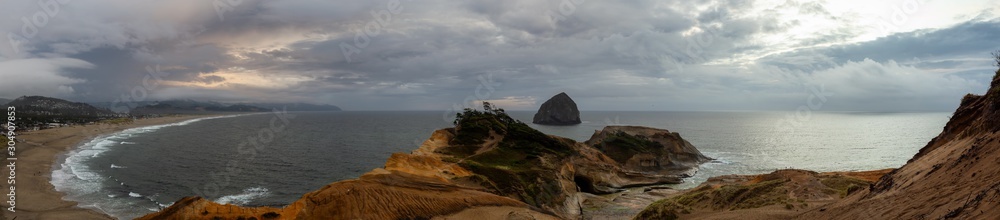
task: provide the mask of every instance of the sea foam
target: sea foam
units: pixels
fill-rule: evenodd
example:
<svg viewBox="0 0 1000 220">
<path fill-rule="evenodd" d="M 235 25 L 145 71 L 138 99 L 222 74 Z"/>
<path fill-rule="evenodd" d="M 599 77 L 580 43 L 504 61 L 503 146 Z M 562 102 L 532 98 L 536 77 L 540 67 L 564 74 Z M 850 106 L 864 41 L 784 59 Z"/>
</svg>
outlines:
<svg viewBox="0 0 1000 220">
<path fill-rule="evenodd" d="M 241 114 L 198 118 L 174 123 L 133 128 L 127 129 L 117 132 L 98 136 L 86 142 L 63 155 L 52 172 L 50 182 L 56 190 L 67 194 L 65 199 L 77 202 L 83 207 L 93 208 L 108 214 L 116 218 L 127 218 L 128 213 L 132 211 L 138 203 L 131 198 L 141 198 L 141 194 L 129 192 L 129 197 L 112 196 L 102 185 L 109 176 L 102 176 L 86 163 L 91 159 L 97 157 L 118 145 L 125 145 L 142 146 L 132 142 L 124 141 L 134 135 L 151 132 L 167 127 L 187 125 L 204 120 L 236 117 L 254 114 Z M 111 164 L 111 168 L 124 168 L 127 166 Z"/>
<path fill-rule="evenodd" d="M 268 189 L 261 187 L 253 187 L 251 188 L 244 189 L 242 193 L 237 194 L 233 195 L 229 195 L 223 196 L 215 200 L 216 203 L 224 204 L 245 205 L 249 203 L 255 199 L 264 197 L 270 194 Z"/>
</svg>

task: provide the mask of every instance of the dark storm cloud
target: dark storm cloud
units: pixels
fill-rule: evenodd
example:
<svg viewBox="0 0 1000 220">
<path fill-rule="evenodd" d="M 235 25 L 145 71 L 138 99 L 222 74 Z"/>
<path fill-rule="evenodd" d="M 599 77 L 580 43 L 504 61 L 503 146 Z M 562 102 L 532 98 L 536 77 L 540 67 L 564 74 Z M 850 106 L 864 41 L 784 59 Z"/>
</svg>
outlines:
<svg viewBox="0 0 1000 220">
<path fill-rule="evenodd" d="M 561 91 L 569 92 L 586 109 L 659 110 L 753 109 L 790 110 L 801 104 L 807 85 L 822 84 L 837 94 L 838 102 L 831 101 L 828 110 L 911 108 L 932 109 L 950 108 L 955 95 L 983 88 L 981 66 L 965 69 L 997 46 L 997 20 L 987 21 L 978 18 L 952 27 L 894 34 L 872 41 L 842 45 L 864 30 L 845 24 L 786 44 L 763 44 L 761 39 L 793 36 L 792 30 L 808 25 L 797 19 L 783 19 L 791 12 L 826 20 L 839 20 L 820 2 L 786 1 L 768 5 L 757 1 L 675 1 L 631 0 L 614 2 L 566 0 L 536 1 L 400 1 L 399 12 L 389 13 L 388 1 L 275 1 L 247 0 L 220 10 L 208 1 L 136 2 L 113 5 L 79 0 L 66 7 L 16 54 L 0 48 L 0 65 L 44 71 L 50 86 L 62 88 L 56 95 L 90 101 L 108 101 L 141 84 L 148 67 L 160 67 L 172 85 L 150 91 L 152 99 L 189 98 L 229 101 L 301 101 L 340 104 L 349 109 L 447 109 L 472 97 L 516 103 L 539 101 Z M 17 31 L 17 22 L 0 20 L 0 30 Z M 32 10 L 32 5 L 23 3 L 1 3 L 8 7 Z M 935 89 L 915 90 L 936 83 Z M 915 99 L 924 94 L 932 101 Z M 532 109 L 531 105 L 507 108 Z M 25 58 L 32 62 L 12 62 Z"/>
</svg>

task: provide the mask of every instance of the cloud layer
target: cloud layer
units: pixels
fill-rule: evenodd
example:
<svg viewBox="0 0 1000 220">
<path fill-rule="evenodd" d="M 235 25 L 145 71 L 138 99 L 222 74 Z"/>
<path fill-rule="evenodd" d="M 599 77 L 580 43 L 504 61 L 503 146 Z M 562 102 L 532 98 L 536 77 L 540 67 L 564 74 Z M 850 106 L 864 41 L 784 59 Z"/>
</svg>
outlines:
<svg viewBox="0 0 1000 220">
<path fill-rule="evenodd" d="M 488 99 L 510 109 L 532 109 L 549 96 L 564 91 L 574 97 L 583 110 L 793 110 L 804 103 L 811 89 L 822 87 L 832 95 L 823 110 L 880 111 L 952 110 L 964 93 L 983 93 L 993 71 L 988 53 L 1000 48 L 999 8 L 988 1 L 965 1 L 962 7 L 915 0 L 892 1 L 874 5 L 818 1 L 658 1 L 636 0 L 611 2 L 576 0 L 447 1 L 437 0 L 415 2 L 406 0 L 348 1 L 297 0 L 293 1 L 228 0 L 136 1 L 41 0 L 0 3 L 0 30 L 8 36 L 0 41 L 0 97 L 10 98 L 24 94 L 54 96 L 84 101 L 111 101 L 143 83 L 147 67 L 159 67 L 166 75 L 163 85 L 149 91 L 149 99 L 191 98 L 224 101 L 296 101 L 337 104 L 349 109 L 408 109 L 443 110 Z"/>
</svg>

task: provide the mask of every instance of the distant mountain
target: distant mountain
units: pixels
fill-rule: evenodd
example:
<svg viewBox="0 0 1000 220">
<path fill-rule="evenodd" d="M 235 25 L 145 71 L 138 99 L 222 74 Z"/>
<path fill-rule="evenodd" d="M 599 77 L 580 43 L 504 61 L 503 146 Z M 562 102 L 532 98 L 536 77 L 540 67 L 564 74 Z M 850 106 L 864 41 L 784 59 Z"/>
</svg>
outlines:
<svg viewBox="0 0 1000 220">
<path fill-rule="evenodd" d="M 161 101 L 141 106 L 131 110 L 131 114 L 192 114 L 214 112 L 259 112 L 268 111 L 268 109 L 250 105 L 242 104 L 237 104 L 229 105 L 216 102 L 206 101 L 196 101 L 188 99 L 186 100 L 175 100 Z"/>
<path fill-rule="evenodd" d="M 10 102 L 11 101 L 13 100 L 0 98 L 0 105 L 5 105 L 5 104 Z"/>
<path fill-rule="evenodd" d="M 41 96 L 24 96 L 10 101 L 4 104 L 4 106 L 14 106 L 18 115 L 52 115 L 75 116 L 91 116 L 96 117 L 111 116 L 116 114 L 106 109 L 97 108 L 88 104 L 84 103 L 73 102 L 61 99 Z"/>
<path fill-rule="evenodd" d="M 295 103 L 246 103 L 246 105 L 256 106 L 261 107 L 268 109 L 275 109 L 291 111 L 342 111 L 342 109 L 335 105 L 321 104 Z"/>
<path fill-rule="evenodd" d="M 99 108 L 83 103 L 73 102 L 55 98 L 40 96 L 22 96 L 22 97 L 12 100 L 3 105 L 4 107 L 11 106 L 15 107 L 16 115 L 27 123 L 38 123 L 59 122 L 64 123 L 69 122 L 78 123 L 89 122 L 106 118 L 118 117 L 119 115 L 107 109 Z"/>
<path fill-rule="evenodd" d="M 342 111 L 338 106 L 325 104 L 293 103 L 236 103 L 232 104 L 210 101 L 199 101 L 188 99 L 180 99 L 176 100 L 156 101 L 146 101 L 127 103 L 97 102 L 88 103 L 98 107 L 109 109 L 123 113 L 127 112 L 135 114 L 170 114 L 193 113 L 222 112 L 257 112 L 270 111 L 273 109 L 292 111 Z"/>
<path fill-rule="evenodd" d="M 120 113 L 127 113 L 133 108 L 141 106 L 152 105 L 160 103 L 156 101 L 141 101 L 139 102 L 88 102 L 86 103 L 99 108 L 103 108 L 111 110 Z"/>
</svg>

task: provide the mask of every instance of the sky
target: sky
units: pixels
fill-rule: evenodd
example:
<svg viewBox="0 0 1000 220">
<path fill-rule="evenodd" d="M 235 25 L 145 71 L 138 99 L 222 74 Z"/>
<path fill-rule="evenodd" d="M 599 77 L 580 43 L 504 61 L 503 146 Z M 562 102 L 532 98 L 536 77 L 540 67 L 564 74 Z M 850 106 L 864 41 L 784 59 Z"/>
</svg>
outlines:
<svg viewBox="0 0 1000 220">
<path fill-rule="evenodd" d="M 533 110 L 558 92 L 567 92 L 582 110 L 673 111 L 794 111 L 806 108 L 817 111 L 953 111 L 964 94 L 985 92 L 996 69 L 989 53 L 1000 49 L 1000 4 L 990 0 L 786 1 L 739 1 L 717 0 L 677 1 L 651 0 L 598 1 L 590 0 L 483 0 L 449 1 L 378 0 L 362 1 L 302 0 L 119 0 L 54 0 L 22 1 L 0 0 L 0 98 L 14 98 L 24 95 L 41 95 L 88 102 L 116 101 L 123 102 L 188 99 L 228 102 L 302 102 L 337 105 L 347 110 L 447 110 L 489 101 L 509 110 Z"/>
</svg>

